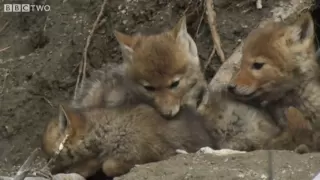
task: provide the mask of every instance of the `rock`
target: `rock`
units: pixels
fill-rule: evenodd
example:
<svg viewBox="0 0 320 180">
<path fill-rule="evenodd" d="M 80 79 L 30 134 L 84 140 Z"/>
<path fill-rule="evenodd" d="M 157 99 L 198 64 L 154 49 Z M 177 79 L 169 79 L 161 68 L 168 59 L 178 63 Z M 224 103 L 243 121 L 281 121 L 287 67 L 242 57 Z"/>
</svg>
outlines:
<svg viewBox="0 0 320 180">
<path fill-rule="evenodd" d="M 261 151 L 223 155 L 218 156 L 213 154 L 205 154 L 201 153 L 191 154 L 180 154 L 164 161 L 136 166 L 127 174 L 114 179 L 117 180 L 135 180 L 139 179 L 150 180 L 210 180 L 214 179 L 233 180 L 237 179 L 252 180 L 267 180 L 271 174 L 273 180 L 288 179 L 293 180 L 312 179 L 317 175 L 320 170 L 320 153 L 313 153 L 300 155 L 289 151 L 273 151 L 259 150 Z M 271 165 L 269 160 L 270 158 L 273 164 Z"/>
</svg>

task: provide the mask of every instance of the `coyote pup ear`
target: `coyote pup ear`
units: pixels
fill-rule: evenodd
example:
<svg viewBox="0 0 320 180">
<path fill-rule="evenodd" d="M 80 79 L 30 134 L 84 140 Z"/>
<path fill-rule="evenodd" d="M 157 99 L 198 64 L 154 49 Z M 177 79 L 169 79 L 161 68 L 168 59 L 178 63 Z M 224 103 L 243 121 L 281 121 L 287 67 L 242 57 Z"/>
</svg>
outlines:
<svg viewBox="0 0 320 180">
<path fill-rule="evenodd" d="M 72 132 L 77 130 L 77 128 L 79 128 L 81 124 L 83 124 L 80 118 L 79 114 L 78 114 L 67 107 L 67 106 L 60 104 L 59 107 L 59 118 L 58 116 L 59 124 L 59 128 L 61 133 L 66 133 L 67 131 Z"/>
<path fill-rule="evenodd" d="M 173 36 L 176 38 L 178 38 L 182 36 L 185 36 L 188 32 L 187 33 L 186 17 L 184 14 L 179 20 L 175 26 L 173 28 Z"/>
<path fill-rule="evenodd" d="M 137 38 L 136 36 L 131 36 L 120 32 L 116 30 L 114 30 L 114 34 L 116 38 L 120 45 L 121 50 L 124 61 L 128 61 L 130 62 L 132 61 L 133 51 L 134 53 L 133 46 L 135 45 Z"/>
<path fill-rule="evenodd" d="M 289 31 L 289 37 L 291 41 L 293 46 L 297 46 L 297 48 L 305 48 L 309 46 L 311 42 L 312 43 L 313 43 L 314 33 L 314 25 L 313 20 L 310 13 L 306 13 L 302 15 L 301 16 L 295 23 L 294 23 L 290 26 Z"/>
<path fill-rule="evenodd" d="M 187 31 L 186 17 L 187 16 L 183 15 L 178 22 L 174 27 L 172 30 L 173 37 L 175 38 L 178 43 L 190 53 L 190 55 L 195 56 L 193 57 L 198 57 L 198 53 L 196 44 Z M 192 58 L 192 60 L 198 61 L 195 63 L 199 63 L 198 60 L 199 62 L 198 58 Z"/>
</svg>

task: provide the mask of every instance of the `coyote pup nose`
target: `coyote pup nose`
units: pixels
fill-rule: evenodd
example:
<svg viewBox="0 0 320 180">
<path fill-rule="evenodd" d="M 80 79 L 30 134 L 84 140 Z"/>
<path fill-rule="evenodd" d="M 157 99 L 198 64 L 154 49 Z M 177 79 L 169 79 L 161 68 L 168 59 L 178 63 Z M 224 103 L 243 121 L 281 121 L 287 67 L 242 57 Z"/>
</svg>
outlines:
<svg viewBox="0 0 320 180">
<path fill-rule="evenodd" d="M 165 118 L 172 118 L 176 115 L 177 115 L 180 110 L 180 106 L 178 105 L 174 105 L 176 106 L 167 106 L 164 108 L 163 108 L 160 110 Z"/>
<path fill-rule="evenodd" d="M 236 86 L 235 84 L 228 84 L 227 88 L 230 93 L 234 94 L 234 93 Z"/>
</svg>

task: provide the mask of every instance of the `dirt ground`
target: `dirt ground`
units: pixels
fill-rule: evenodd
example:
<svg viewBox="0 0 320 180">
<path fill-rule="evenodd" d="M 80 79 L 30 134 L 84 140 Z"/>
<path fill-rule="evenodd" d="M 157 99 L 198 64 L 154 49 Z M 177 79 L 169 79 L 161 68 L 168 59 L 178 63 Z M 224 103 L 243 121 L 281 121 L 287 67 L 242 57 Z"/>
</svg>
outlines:
<svg viewBox="0 0 320 180">
<path fill-rule="evenodd" d="M 115 180 L 138 180 L 142 179 L 149 180 L 210 180 L 214 179 L 221 180 L 304 180 L 311 180 L 319 173 L 320 161 L 320 153 L 310 153 L 302 155 L 288 151 L 273 151 L 257 150 L 259 151 L 237 154 L 232 154 L 221 156 L 210 154 L 198 154 L 178 155 L 170 158 L 170 159 L 155 163 L 150 163 L 135 167 L 127 174 L 123 176 L 115 178 Z M 272 163 L 269 162 L 271 158 Z M 313 180 L 319 180 L 317 178 Z"/>
<path fill-rule="evenodd" d="M 0 54 L 0 174 L 8 174 L 15 167 L 21 164 L 28 156 L 32 150 L 40 145 L 41 134 L 45 125 L 57 111 L 57 103 L 71 98 L 75 87 L 78 72 L 77 67 L 82 58 L 82 54 L 86 38 L 99 11 L 103 0 L 46 0 L 0 0 L 0 49 L 11 47 Z M 203 11 L 202 0 L 110 0 L 107 5 L 104 14 L 106 21 L 95 34 L 90 45 L 88 56 L 88 76 L 92 69 L 96 69 L 109 62 L 121 62 L 121 57 L 118 45 L 113 35 L 113 29 L 117 29 L 123 32 L 132 33 L 138 32 L 155 33 L 165 29 L 173 25 L 185 10 L 188 17 L 188 30 L 196 41 L 202 62 L 206 63 L 212 49 L 212 41 L 208 25 L 204 21 L 199 25 Z M 214 0 L 215 8 L 217 15 L 217 22 L 223 49 L 227 58 L 233 50 L 249 32 L 270 10 L 278 1 L 263 1 L 263 9 L 259 10 L 255 9 L 255 0 Z M 10 13 L 3 13 L 3 4 L 18 3 L 28 4 L 48 4 L 51 8 L 49 12 Z M 219 58 L 215 57 L 206 73 L 206 78 L 211 79 L 220 64 Z M 7 27 L 1 30 L 7 23 Z"/>
</svg>

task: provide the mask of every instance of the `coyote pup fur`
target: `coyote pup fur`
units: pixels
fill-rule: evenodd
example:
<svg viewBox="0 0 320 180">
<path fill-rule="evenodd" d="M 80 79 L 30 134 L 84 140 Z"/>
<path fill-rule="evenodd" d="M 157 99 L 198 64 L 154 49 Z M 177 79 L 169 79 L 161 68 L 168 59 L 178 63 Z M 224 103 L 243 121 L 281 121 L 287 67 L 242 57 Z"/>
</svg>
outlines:
<svg viewBox="0 0 320 180">
<path fill-rule="evenodd" d="M 192 108 L 184 107 L 183 106 L 173 121 L 168 121 L 161 116 L 153 107 L 143 104 L 137 105 L 125 105 L 114 107 L 72 108 L 64 105 L 60 105 L 59 116 L 51 121 L 49 123 L 43 135 L 42 144 L 42 149 L 49 157 L 53 157 L 64 138 L 68 135 L 62 150 L 57 156 L 51 167 L 52 174 L 64 171 L 78 173 L 84 177 L 88 177 L 92 175 L 101 168 L 106 175 L 112 177 L 121 175 L 126 173 L 136 164 L 140 164 L 163 160 L 176 154 L 176 149 L 182 149 L 188 152 L 194 152 L 203 147 L 207 146 L 215 148 L 214 139 L 206 130 L 202 117 L 195 112 Z"/>
<path fill-rule="evenodd" d="M 282 127 L 288 126 L 284 116 L 284 108 L 291 106 L 298 108 L 311 123 L 315 128 L 320 129 L 320 101 L 319 66 L 316 61 L 316 56 L 314 42 L 314 24 L 310 13 L 305 13 L 294 23 L 287 25 L 280 22 L 271 22 L 266 25 L 251 32 L 246 40 L 244 44 L 240 68 L 238 72 L 231 81 L 228 87 L 229 90 L 236 98 L 246 102 L 255 102 L 266 104 L 266 108 L 273 117 L 276 122 Z"/>
<path fill-rule="evenodd" d="M 197 46 L 187 31 L 186 18 L 184 15 L 175 26 L 171 30 L 153 35 L 143 35 L 139 34 L 131 36 L 117 31 L 114 33 L 117 40 L 119 42 L 123 58 L 123 63 L 112 71 L 112 79 L 117 75 L 117 80 L 113 80 L 113 86 L 118 87 L 125 86 L 126 88 L 119 88 L 107 93 L 105 100 L 113 105 L 123 101 L 143 102 L 152 106 L 162 115 L 167 119 L 173 118 L 179 111 L 182 105 L 188 105 L 196 108 L 198 104 L 207 88 L 207 84 L 202 73 L 198 56 Z M 104 85 L 98 84 L 93 85 L 92 88 L 100 89 L 98 86 L 110 85 L 110 77 L 106 77 Z M 83 105 L 92 104 L 90 101 L 91 97 L 85 99 L 81 98 Z M 125 91 L 119 92 L 120 89 Z"/>
</svg>

